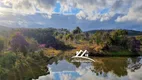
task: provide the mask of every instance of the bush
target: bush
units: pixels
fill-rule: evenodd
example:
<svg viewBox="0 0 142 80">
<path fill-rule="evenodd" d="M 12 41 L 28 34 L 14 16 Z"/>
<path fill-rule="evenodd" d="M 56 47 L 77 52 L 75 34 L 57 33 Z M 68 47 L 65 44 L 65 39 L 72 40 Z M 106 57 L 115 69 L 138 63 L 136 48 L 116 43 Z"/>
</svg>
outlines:
<svg viewBox="0 0 142 80">
<path fill-rule="evenodd" d="M 73 35 L 72 34 L 68 34 L 64 37 L 66 37 L 66 40 L 73 40 Z"/>
<path fill-rule="evenodd" d="M 109 33 L 107 32 L 103 32 L 99 31 L 95 33 L 93 37 L 93 38 L 98 45 L 108 45 L 112 44 L 112 41 Z"/>
<path fill-rule="evenodd" d="M 30 39 L 28 38 L 29 47 L 28 50 L 30 52 L 34 52 L 38 50 L 39 49 L 39 45 L 37 41 L 36 40 L 32 38 Z"/>
<path fill-rule="evenodd" d="M 72 31 L 73 34 L 77 34 L 82 33 L 82 29 L 81 31 L 80 27 L 75 27 L 77 28 Z"/>
<path fill-rule="evenodd" d="M 8 69 L 14 68 L 12 67 L 14 66 L 16 59 L 16 55 L 12 53 L 9 52 L 7 53 L 0 54 L 3 56 L 0 56 L 0 63 L 1 67 Z"/>
<path fill-rule="evenodd" d="M 110 34 L 113 41 L 114 46 L 115 45 L 120 45 L 124 43 L 122 42 L 125 42 L 126 36 L 128 33 L 126 30 L 114 30 L 116 31 L 112 31 Z M 124 40 L 125 41 L 123 41 L 123 40 Z"/>
<path fill-rule="evenodd" d="M 0 39 L 0 53 L 4 48 L 4 40 L 1 36 Z"/>
<path fill-rule="evenodd" d="M 138 41 L 139 39 L 142 45 L 142 35 L 138 36 L 136 36 L 136 38 Z"/>
<path fill-rule="evenodd" d="M 141 44 L 139 40 L 135 40 L 137 39 L 134 37 L 132 37 L 128 39 L 127 46 L 129 50 L 129 51 L 134 52 L 139 52 L 140 50 L 140 46 Z"/>
<path fill-rule="evenodd" d="M 20 52 L 27 53 L 28 49 L 27 51 L 29 44 L 25 39 L 20 33 L 15 33 L 17 34 L 13 36 L 11 42 L 10 40 L 10 45 L 13 51 L 16 52 Z"/>
</svg>

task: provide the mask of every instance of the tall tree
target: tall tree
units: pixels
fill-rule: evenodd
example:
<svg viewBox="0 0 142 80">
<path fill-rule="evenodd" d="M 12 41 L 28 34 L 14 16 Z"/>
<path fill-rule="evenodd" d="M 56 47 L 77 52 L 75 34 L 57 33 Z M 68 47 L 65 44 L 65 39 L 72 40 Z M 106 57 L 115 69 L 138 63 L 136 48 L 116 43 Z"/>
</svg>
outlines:
<svg viewBox="0 0 142 80">
<path fill-rule="evenodd" d="M 140 46 L 141 44 L 139 40 L 135 40 L 137 39 L 135 37 L 131 37 L 131 39 L 130 37 L 127 43 L 128 49 L 133 52 L 135 53 L 140 51 Z"/>
<path fill-rule="evenodd" d="M 82 33 L 82 29 L 81 31 L 80 27 L 75 27 L 77 28 L 72 31 L 74 33 L 72 34 L 77 34 Z"/>
<path fill-rule="evenodd" d="M 10 45 L 13 51 L 16 52 L 23 52 L 25 56 L 25 53 L 27 53 L 27 51 L 29 44 L 21 34 L 22 33 L 17 32 L 12 38 L 11 42 L 10 40 Z"/>
</svg>

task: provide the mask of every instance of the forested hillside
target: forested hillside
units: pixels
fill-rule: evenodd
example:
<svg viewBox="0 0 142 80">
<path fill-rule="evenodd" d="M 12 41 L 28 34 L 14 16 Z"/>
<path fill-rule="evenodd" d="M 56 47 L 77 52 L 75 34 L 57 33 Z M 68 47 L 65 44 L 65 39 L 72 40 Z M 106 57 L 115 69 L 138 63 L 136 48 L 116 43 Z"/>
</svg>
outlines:
<svg viewBox="0 0 142 80">
<path fill-rule="evenodd" d="M 129 30 L 125 30 L 127 31 L 129 36 L 131 36 L 142 35 L 142 32 L 141 31 Z M 108 32 L 115 31 L 113 30 L 89 30 L 91 31 L 87 31 L 85 32 L 92 33 L 92 34 L 98 31 Z"/>
</svg>

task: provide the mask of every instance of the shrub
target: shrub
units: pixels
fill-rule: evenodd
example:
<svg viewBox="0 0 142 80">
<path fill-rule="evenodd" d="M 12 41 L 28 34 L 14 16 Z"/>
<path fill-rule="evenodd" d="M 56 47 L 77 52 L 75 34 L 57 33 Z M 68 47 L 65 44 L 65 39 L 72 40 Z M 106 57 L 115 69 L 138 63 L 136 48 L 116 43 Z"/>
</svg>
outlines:
<svg viewBox="0 0 142 80">
<path fill-rule="evenodd" d="M 15 63 L 16 59 L 16 55 L 12 53 L 8 52 L 9 53 L 0 54 L 3 56 L 0 56 L 0 63 L 1 67 L 5 68 L 6 69 L 12 69 Z"/>
<path fill-rule="evenodd" d="M 27 51 L 29 44 L 25 39 L 20 33 L 15 33 L 17 34 L 13 36 L 11 42 L 10 40 L 10 45 L 12 49 L 12 51 L 16 52 L 20 51 L 19 52 L 27 53 L 28 49 Z"/>
<path fill-rule="evenodd" d="M 0 53 L 4 48 L 4 40 L 1 36 L 0 39 Z"/>
<path fill-rule="evenodd" d="M 28 49 L 29 52 L 34 52 L 38 50 L 39 46 L 38 42 L 34 39 L 32 38 L 29 39 L 28 37 L 29 48 Z"/>
<path fill-rule="evenodd" d="M 73 34 L 77 34 L 82 33 L 82 29 L 81 31 L 80 27 L 75 27 L 77 28 L 72 31 Z"/>
<path fill-rule="evenodd" d="M 141 44 L 139 40 L 135 40 L 137 39 L 135 37 L 131 37 L 131 39 L 130 37 L 127 43 L 127 46 L 129 50 L 129 51 L 134 52 L 139 52 L 140 50 L 140 46 Z"/>
</svg>

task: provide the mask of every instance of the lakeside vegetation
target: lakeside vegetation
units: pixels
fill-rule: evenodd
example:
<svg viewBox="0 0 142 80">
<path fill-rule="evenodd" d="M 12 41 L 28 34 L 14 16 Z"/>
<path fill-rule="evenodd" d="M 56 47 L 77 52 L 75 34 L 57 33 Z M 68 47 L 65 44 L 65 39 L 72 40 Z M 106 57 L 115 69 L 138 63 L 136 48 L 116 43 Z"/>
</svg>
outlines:
<svg viewBox="0 0 142 80">
<path fill-rule="evenodd" d="M 6 31 L 0 31 L 1 32 L 0 37 L 0 51 L 3 52 L 11 51 L 15 53 L 17 52 L 21 52 L 25 55 L 30 52 L 33 52 L 38 51 L 42 49 L 42 50 L 45 54 L 53 52 L 53 54 L 57 54 L 62 53 L 68 51 L 69 53 L 73 51 L 71 50 L 88 50 L 91 56 L 124 56 L 141 55 L 142 47 L 141 49 L 142 39 L 142 32 L 138 31 L 126 30 L 119 29 L 115 30 L 95 30 L 83 32 L 80 28 L 81 27 L 76 27 L 74 30 L 70 31 L 66 29 L 45 28 L 24 28 L 14 29 L 10 29 Z"/>
<path fill-rule="evenodd" d="M 77 50 L 88 50 L 89 52 L 89 56 L 136 56 L 141 55 L 142 49 L 142 36 L 139 32 L 139 35 L 129 35 L 129 31 L 125 30 L 120 30 L 122 29 L 107 31 L 103 30 L 99 30 L 94 32 L 84 32 L 79 28 L 81 27 L 76 27 L 74 30 L 70 31 L 66 29 L 60 29 L 48 28 L 44 29 L 40 28 L 36 29 L 29 28 L 11 29 L 10 29 L 6 31 L 0 31 L 0 79 L 2 80 L 6 80 L 9 78 L 13 77 L 17 80 L 28 80 L 32 78 L 36 78 L 41 75 L 45 74 L 48 70 L 45 67 L 47 62 L 55 56 L 61 55 L 68 56 L 73 56 Z M 37 66 L 30 71 L 27 69 L 30 68 L 35 65 Z M 27 77 L 22 77 L 22 75 L 26 76 Z M 36 73 L 38 72 L 36 71 L 40 72 L 42 73 Z M 21 77 L 16 77 L 16 76 L 20 76 Z"/>
</svg>

